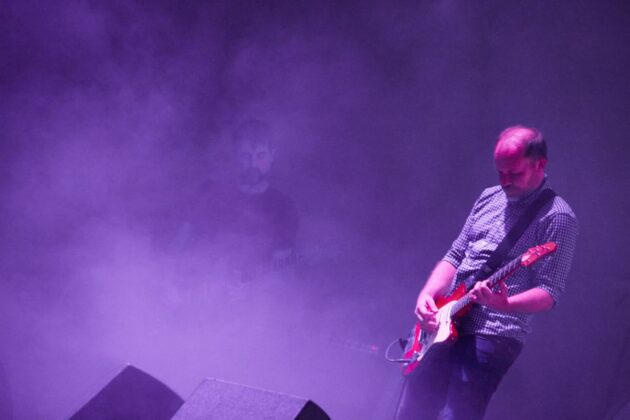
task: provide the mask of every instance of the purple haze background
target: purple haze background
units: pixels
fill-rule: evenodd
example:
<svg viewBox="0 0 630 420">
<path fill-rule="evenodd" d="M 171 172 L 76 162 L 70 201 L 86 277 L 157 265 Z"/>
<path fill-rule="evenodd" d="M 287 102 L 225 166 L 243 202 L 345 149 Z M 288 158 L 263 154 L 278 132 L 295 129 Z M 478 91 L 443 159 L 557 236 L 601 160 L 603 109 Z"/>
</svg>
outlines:
<svg viewBox="0 0 630 420">
<path fill-rule="evenodd" d="M 389 418 L 401 383 L 397 368 L 382 361 L 383 347 L 411 327 L 414 298 L 429 270 L 450 245 L 480 189 L 496 183 L 491 157 L 492 141 L 503 127 L 517 123 L 534 125 L 544 131 L 550 146 L 549 176 L 556 190 L 574 207 L 582 228 L 568 290 L 557 310 L 537 317 L 534 333 L 491 404 L 487 418 L 598 418 L 621 397 L 628 358 L 628 270 L 625 266 L 628 201 L 627 144 L 629 9 L 622 1 L 453 2 L 445 1 L 347 4 L 335 2 L 168 2 L 12 1 L 2 6 L 0 43 L 2 238 L 0 320 L 3 335 L 0 352 L 17 419 L 68 417 L 129 362 L 155 376 L 186 398 L 204 377 L 215 377 L 312 398 L 335 418 Z M 232 300 L 216 299 L 225 273 L 218 244 L 208 243 L 189 252 L 180 251 L 171 225 L 185 198 L 204 179 L 220 181 L 229 175 L 228 133 L 239 120 L 250 117 L 265 119 L 275 129 L 278 151 L 272 182 L 293 197 L 303 220 L 298 240 L 306 262 L 270 281 L 270 290 L 256 290 Z"/>
</svg>

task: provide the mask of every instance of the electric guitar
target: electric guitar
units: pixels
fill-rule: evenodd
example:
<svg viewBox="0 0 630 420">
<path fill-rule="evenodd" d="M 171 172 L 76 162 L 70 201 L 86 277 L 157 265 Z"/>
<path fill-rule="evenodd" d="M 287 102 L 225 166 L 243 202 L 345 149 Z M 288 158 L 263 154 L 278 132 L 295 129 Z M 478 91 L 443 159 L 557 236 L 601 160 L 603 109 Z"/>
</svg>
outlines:
<svg viewBox="0 0 630 420">
<path fill-rule="evenodd" d="M 457 333 L 454 318 L 458 315 L 464 315 L 473 304 L 464 281 L 449 296 L 436 298 L 435 302 L 438 309 L 436 316 L 438 326 L 435 332 L 426 332 L 422 330 L 419 323 L 415 325 L 406 344 L 403 355 L 403 359 L 399 359 L 403 364 L 403 375 L 409 375 L 417 366 L 434 344 L 457 339 Z M 487 279 L 489 288 L 494 288 L 500 281 L 505 279 L 520 267 L 529 267 L 543 257 L 554 252 L 558 246 L 553 242 L 548 243 L 530 248 L 520 256 L 509 262 Z M 474 283 L 469 287 L 472 289 Z"/>
</svg>

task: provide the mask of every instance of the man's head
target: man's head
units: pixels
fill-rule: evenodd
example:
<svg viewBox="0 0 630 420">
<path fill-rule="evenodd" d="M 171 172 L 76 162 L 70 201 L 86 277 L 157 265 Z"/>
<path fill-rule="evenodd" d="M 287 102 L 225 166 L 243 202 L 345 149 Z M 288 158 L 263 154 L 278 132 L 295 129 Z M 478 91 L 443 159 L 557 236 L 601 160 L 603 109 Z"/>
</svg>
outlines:
<svg viewBox="0 0 630 420">
<path fill-rule="evenodd" d="M 544 179 L 544 171 L 547 161 L 547 148 L 541 132 L 536 129 L 518 125 L 505 129 L 499 136 L 494 151 L 494 158 L 501 186 L 509 199 L 514 200 L 525 196 L 540 186 Z"/>
<path fill-rule="evenodd" d="M 239 170 L 241 188 L 243 191 L 253 193 L 262 192 L 268 187 L 268 182 L 267 178 L 274 160 L 275 150 L 272 143 L 272 139 L 270 127 L 266 123 L 256 120 L 247 120 L 239 125 L 233 133 L 233 147 Z"/>
</svg>

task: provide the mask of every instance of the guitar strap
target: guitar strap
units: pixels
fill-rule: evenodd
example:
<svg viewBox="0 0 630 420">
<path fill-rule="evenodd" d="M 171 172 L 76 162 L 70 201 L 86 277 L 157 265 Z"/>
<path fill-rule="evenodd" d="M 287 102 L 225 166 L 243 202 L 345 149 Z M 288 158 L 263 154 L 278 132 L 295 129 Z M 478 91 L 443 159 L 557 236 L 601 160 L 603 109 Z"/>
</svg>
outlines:
<svg viewBox="0 0 630 420">
<path fill-rule="evenodd" d="M 551 201 L 557 194 L 551 189 L 545 189 L 540 194 L 537 199 L 532 202 L 527 209 L 504 238 L 489 258 L 475 275 L 465 280 L 466 289 L 469 290 L 477 282 L 488 278 L 497 270 L 509 251 L 516 243 L 526 229 L 532 222 L 534 218 L 544 205 Z"/>
</svg>

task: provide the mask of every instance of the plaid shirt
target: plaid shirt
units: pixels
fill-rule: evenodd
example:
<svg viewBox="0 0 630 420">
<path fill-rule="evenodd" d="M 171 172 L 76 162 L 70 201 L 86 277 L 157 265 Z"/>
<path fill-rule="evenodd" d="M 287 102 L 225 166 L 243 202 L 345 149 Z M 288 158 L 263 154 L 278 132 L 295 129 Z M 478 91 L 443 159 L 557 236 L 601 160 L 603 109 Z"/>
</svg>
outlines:
<svg viewBox="0 0 630 420">
<path fill-rule="evenodd" d="M 577 220 L 570 206 L 558 195 L 545 205 L 508 254 L 503 263 L 510 261 L 526 251 L 530 247 L 552 241 L 558 245 L 557 251 L 541 259 L 529 268 L 522 268 L 513 273 L 506 281 L 509 296 L 514 295 L 535 287 L 542 289 L 550 294 L 555 304 L 564 291 L 566 279 L 571 265 L 578 229 Z M 543 190 L 550 187 L 546 178 L 540 188 L 527 196 L 516 201 L 508 201 L 500 185 L 485 189 L 475 203 L 460 234 L 443 259 L 458 269 L 452 285 L 452 291 L 465 279 L 480 268 L 531 203 Z M 482 334 L 512 337 L 522 342 L 530 331 L 531 314 L 501 312 L 482 305 L 474 304 L 471 310 L 461 321 L 460 330 L 461 334 Z"/>
</svg>

